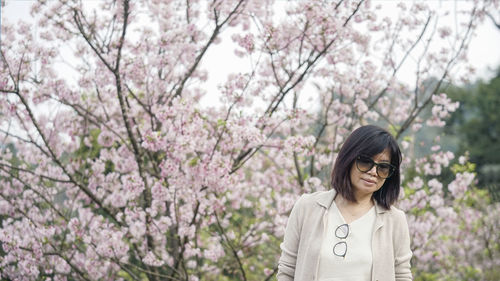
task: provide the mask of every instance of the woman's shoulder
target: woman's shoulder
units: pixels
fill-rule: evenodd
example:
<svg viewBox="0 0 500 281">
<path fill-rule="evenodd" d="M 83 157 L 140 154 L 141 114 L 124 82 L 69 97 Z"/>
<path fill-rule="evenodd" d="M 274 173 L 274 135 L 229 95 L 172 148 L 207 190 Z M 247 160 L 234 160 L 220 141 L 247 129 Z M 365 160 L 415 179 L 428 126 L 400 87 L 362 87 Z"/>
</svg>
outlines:
<svg viewBox="0 0 500 281">
<path fill-rule="evenodd" d="M 398 214 L 404 214 L 404 211 L 393 205 L 392 204 L 389 210 L 389 212 L 395 213 Z"/>
<path fill-rule="evenodd" d="M 304 201 L 308 202 L 313 201 L 311 202 L 322 201 L 327 201 L 331 199 L 332 201 L 335 196 L 335 190 L 331 189 L 333 190 L 323 190 L 310 193 L 306 193 L 302 194 L 301 199 L 302 197 Z"/>
<path fill-rule="evenodd" d="M 406 215 L 404 211 L 400 209 L 393 205 L 394 206 L 391 206 L 387 213 L 391 219 L 392 220 L 397 222 L 398 223 L 402 223 L 406 224 Z"/>
<path fill-rule="evenodd" d="M 335 191 L 333 190 L 329 190 L 325 191 L 318 191 L 311 193 L 303 193 L 297 201 L 296 204 L 297 205 L 303 208 L 307 208 L 315 205 L 316 204 L 322 205 L 326 205 L 333 200 L 333 199 L 335 195 Z"/>
</svg>

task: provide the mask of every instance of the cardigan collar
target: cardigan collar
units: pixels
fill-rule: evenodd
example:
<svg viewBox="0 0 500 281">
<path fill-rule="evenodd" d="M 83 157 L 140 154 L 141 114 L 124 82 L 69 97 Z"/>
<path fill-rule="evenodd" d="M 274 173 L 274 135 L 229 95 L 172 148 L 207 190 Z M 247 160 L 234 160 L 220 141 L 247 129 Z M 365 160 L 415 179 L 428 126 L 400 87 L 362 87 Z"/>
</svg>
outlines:
<svg viewBox="0 0 500 281">
<path fill-rule="evenodd" d="M 316 193 L 320 196 L 317 196 L 316 202 L 321 206 L 327 209 L 329 209 L 331 205 L 332 204 L 336 194 L 336 191 L 333 189 L 330 190 L 325 192 Z M 378 215 L 379 214 L 387 212 L 387 210 L 381 206 L 376 202 L 375 203 L 375 209 Z"/>
</svg>

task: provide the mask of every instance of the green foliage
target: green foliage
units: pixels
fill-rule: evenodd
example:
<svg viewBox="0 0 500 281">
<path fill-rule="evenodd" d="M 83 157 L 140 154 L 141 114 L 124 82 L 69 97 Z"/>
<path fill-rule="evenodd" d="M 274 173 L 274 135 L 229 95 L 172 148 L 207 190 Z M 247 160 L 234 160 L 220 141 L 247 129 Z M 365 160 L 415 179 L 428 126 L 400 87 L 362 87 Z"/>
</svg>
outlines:
<svg viewBox="0 0 500 281">
<path fill-rule="evenodd" d="M 76 151 L 75 156 L 84 159 L 88 158 L 89 159 L 95 159 L 99 157 L 99 155 L 101 147 L 98 142 L 97 140 L 99 135 L 101 131 L 98 129 L 93 129 L 91 130 L 90 130 L 88 138 L 89 138 L 91 146 L 90 147 L 85 144 L 83 138 L 80 142 L 80 146 L 78 150 Z"/>
<path fill-rule="evenodd" d="M 492 268 L 490 269 L 485 271 L 484 274 L 484 280 L 487 281 L 496 281 L 500 280 L 500 269 L 496 268 Z"/>
<path fill-rule="evenodd" d="M 440 277 L 439 274 L 435 273 L 421 272 L 413 272 L 414 278 L 415 281 L 435 281 L 440 280 L 439 277 Z"/>
<path fill-rule="evenodd" d="M 401 128 L 401 126 L 397 125 L 389 125 L 388 129 L 387 127 L 388 132 L 394 136 L 396 136 L 399 131 Z"/>
<path fill-rule="evenodd" d="M 455 174 L 459 173 L 470 172 L 474 173 L 476 170 L 476 164 L 469 162 L 468 162 L 463 165 L 459 164 L 455 164 L 451 167 L 451 171 Z"/>
<path fill-rule="evenodd" d="M 500 68 L 496 76 L 488 82 L 480 81 L 474 84 L 463 87 L 451 87 L 445 91 L 452 100 L 460 102 L 460 106 L 458 110 L 453 113 L 445 128 L 445 133 L 456 136 L 458 140 L 458 149 L 457 154 L 461 155 L 468 152 L 470 157 L 471 162 L 477 164 L 478 175 L 480 186 L 484 187 L 492 181 L 490 173 L 484 172 L 483 167 L 491 165 L 500 165 Z M 490 192 L 499 192 L 499 186 L 495 184 Z"/>
</svg>

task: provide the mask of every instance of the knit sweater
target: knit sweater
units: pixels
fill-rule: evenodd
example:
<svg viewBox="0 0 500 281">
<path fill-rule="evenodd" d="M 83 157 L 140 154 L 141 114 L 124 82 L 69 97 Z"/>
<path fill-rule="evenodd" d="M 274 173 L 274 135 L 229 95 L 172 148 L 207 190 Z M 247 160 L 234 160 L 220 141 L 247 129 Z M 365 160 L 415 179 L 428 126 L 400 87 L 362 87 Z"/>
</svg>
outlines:
<svg viewBox="0 0 500 281">
<path fill-rule="evenodd" d="M 357 219 L 347 224 L 334 201 L 328 212 L 327 217 L 326 232 L 321 245 L 319 258 L 318 277 L 319 281 L 368 281 L 371 279 L 372 259 L 371 238 L 376 215 L 374 207 Z M 346 234 L 338 229 L 342 227 L 347 230 Z"/>
</svg>

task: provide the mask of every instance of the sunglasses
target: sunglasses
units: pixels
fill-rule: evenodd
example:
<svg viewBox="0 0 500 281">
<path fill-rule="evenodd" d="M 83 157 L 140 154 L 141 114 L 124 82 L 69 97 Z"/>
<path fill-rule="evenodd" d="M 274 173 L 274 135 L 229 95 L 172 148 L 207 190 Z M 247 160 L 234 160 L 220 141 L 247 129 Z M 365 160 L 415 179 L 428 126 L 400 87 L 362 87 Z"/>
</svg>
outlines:
<svg viewBox="0 0 500 281">
<path fill-rule="evenodd" d="M 358 170 L 362 172 L 366 172 L 370 171 L 373 167 L 374 166 L 376 166 L 376 172 L 379 177 L 384 179 L 388 178 L 393 174 L 396 169 L 397 168 L 393 165 L 388 163 L 377 163 L 374 161 L 369 157 L 363 156 L 361 155 L 356 158 L 356 166 Z"/>
<path fill-rule="evenodd" d="M 346 254 L 347 250 L 347 243 L 344 241 L 340 241 L 334 245 L 333 250 L 334 255 L 344 258 Z M 340 239 L 346 239 L 349 233 L 349 225 L 347 224 L 341 224 L 336 228 L 335 232 L 335 236 Z"/>
</svg>

